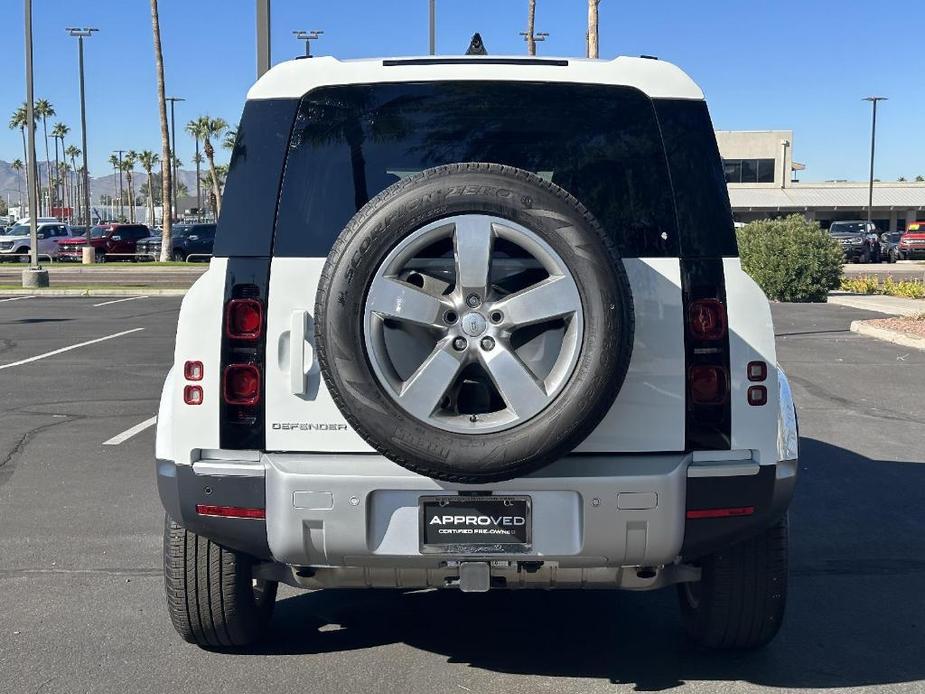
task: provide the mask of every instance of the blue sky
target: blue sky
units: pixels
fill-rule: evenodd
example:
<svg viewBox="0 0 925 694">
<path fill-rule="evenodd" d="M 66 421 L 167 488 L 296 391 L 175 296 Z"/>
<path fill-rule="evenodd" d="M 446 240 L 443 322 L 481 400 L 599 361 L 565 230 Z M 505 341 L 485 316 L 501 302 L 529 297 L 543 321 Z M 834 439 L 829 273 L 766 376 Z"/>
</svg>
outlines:
<svg viewBox="0 0 925 694">
<path fill-rule="evenodd" d="M 920 0 L 889 0 L 873 3 L 820 0 L 761 2 L 753 0 L 667 0 L 641 3 L 622 0 L 601 0 L 601 56 L 652 54 L 680 65 L 704 88 L 717 129 L 794 129 L 794 159 L 808 164 L 802 180 L 867 178 L 870 108 L 860 98 L 873 93 L 891 97 L 878 111 L 878 176 L 884 180 L 925 174 L 925 44 L 925 4 Z M 86 45 L 90 164 L 92 175 L 108 174 L 107 158 L 113 148 L 160 151 L 148 0 L 34 0 L 36 96 L 51 99 L 63 121 L 72 127 L 71 140 L 80 146 L 75 41 L 64 34 L 65 25 L 92 25 L 101 29 Z M 188 98 L 176 110 L 179 124 L 205 112 L 235 122 L 254 74 L 254 0 L 160 0 L 168 93 Z M 427 52 L 427 0 L 340 0 L 324 2 L 273 0 L 273 62 L 299 55 L 303 45 L 292 38 L 292 29 L 324 29 L 314 51 L 342 58 L 418 54 Z M 438 53 L 461 53 L 473 32 L 480 30 L 491 53 L 506 54 L 526 52 L 518 32 L 525 28 L 527 0 L 438 0 Z M 583 56 L 587 4 L 581 0 L 537 0 L 537 30 L 551 33 L 538 52 L 547 55 Z M 4 27 L 5 58 L 0 64 L 0 113 L 5 119 L 23 100 L 22 0 L 6 0 L 0 4 L 0 26 Z M 19 133 L 0 127 L 0 158 L 8 161 L 22 155 Z M 179 157 L 189 165 L 193 142 L 178 136 Z"/>
</svg>

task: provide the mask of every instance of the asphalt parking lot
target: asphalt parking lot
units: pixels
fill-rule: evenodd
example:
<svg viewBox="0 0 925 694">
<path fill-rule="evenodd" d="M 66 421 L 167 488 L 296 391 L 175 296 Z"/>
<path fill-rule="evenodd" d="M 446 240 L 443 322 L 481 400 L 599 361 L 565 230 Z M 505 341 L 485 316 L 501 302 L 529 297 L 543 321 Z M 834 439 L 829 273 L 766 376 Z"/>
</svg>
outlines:
<svg viewBox="0 0 925 694">
<path fill-rule="evenodd" d="M 160 558 L 163 516 L 154 485 L 152 426 L 163 376 L 171 360 L 179 299 L 0 298 L 0 692 L 308 691 L 313 692 L 537 692 L 846 690 L 896 692 L 925 692 L 925 448 L 922 443 L 925 354 L 847 332 L 851 320 L 877 315 L 828 305 L 775 305 L 780 360 L 792 378 L 802 429 L 801 478 L 792 512 L 792 584 L 787 620 L 776 642 L 759 653 L 729 656 L 702 652 L 687 644 L 681 635 L 674 593 L 562 592 L 463 594 L 455 592 L 280 592 L 273 641 L 238 655 L 212 653 L 184 644 L 174 633 L 164 608 Z"/>
</svg>

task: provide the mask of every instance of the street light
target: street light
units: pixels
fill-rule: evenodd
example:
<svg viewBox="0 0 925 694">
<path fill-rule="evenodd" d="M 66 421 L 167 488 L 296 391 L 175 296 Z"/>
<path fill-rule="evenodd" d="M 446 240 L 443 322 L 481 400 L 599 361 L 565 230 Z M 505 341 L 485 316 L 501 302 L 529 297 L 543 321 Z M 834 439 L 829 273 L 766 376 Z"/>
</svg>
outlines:
<svg viewBox="0 0 925 694">
<path fill-rule="evenodd" d="M 297 31 L 293 31 L 294 38 L 298 40 L 303 40 L 305 43 L 305 57 L 311 57 L 311 47 L 310 42 L 313 40 L 318 40 L 324 31 L 320 30 L 316 30 L 306 31 L 301 30 Z"/>
<path fill-rule="evenodd" d="M 90 199 L 88 173 L 88 153 L 87 138 L 84 69 L 84 38 L 88 38 L 99 29 L 89 27 L 66 27 L 69 36 L 78 38 L 79 79 L 82 147 L 83 169 L 82 173 L 83 181 L 83 201 L 87 217 L 86 219 L 87 231 L 85 239 L 85 246 L 83 252 L 83 263 L 93 263 L 90 228 L 92 224 L 92 214 L 90 206 Z"/>
<path fill-rule="evenodd" d="M 37 211 L 38 197 L 36 169 L 34 100 L 33 59 L 32 0 L 24 0 L 25 25 L 24 30 L 26 98 L 26 113 L 28 133 L 27 170 L 30 214 L 30 268 L 22 273 L 22 287 L 37 287 L 48 286 L 48 270 L 42 270 L 38 265 Z"/>
<path fill-rule="evenodd" d="M 178 175 L 178 171 L 176 149 L 176 133 L 174 111 L 175 102 L 182 102 L 186 99 L 178 97 L 166 97 L 165 100 L 170 102 L 170 110 L 171 122 L 170 129 L 172 142 L 171 145 L 171 155 L 174 161 L 170 163 L 173 173 L 173 181 L 172 200 L 170 205 L 171 215 L 171 219 L 177 219 Z M 149 189 L 152 183 L 149 180 Z"/>
<path fill-rule="evenodd" d="M 429 0 L 429 55 L 435 55 L 436 47 L 436 13 L 435 0 Z"/>
<path fill-rule="evenodd" d="M 878 102 L 888 100 L 888 97 L 876 96 L 870 96 L 863 99 L 865 101 L 871 102 L 872 106 L 872 120 L 871 145 L 869 183 L 869 196 L 867 212 L 867 220 L 869 226 L 871 222 L 874 173 L 875 142 L 877 106 Z"/>
</svg>

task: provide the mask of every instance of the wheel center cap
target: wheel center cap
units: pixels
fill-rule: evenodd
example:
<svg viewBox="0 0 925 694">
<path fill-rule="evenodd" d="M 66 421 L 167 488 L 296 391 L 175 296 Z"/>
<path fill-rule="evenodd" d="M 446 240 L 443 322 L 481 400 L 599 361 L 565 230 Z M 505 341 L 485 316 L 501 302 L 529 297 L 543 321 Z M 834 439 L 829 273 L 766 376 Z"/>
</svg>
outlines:
<svg viewBox="0 0 925 694">
<path fill-rule="evenodd" d="M 478 337 L 486 331 L 487 327 L 487 321 L 479 312 L 469 312 L 462 317 L 461 325 L 464 332 L 471 337 Z"/>
</svg>

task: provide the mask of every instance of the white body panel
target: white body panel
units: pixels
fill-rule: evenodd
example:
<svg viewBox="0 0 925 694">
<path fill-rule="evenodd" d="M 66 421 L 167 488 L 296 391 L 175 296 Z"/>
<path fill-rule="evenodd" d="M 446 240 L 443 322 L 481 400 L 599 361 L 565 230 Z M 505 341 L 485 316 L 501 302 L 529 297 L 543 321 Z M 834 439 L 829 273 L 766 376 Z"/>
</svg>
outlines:
<svg viewBox="0 0 925 694">
<path fill-rule="evenodd" d="M 167 378 L 159 409 L 156 440 L 156 457 L 174 461 L 181 464 L 190 464 L 198 459 L 200 449 L 219 449 L 219 399 L 221 395 L 220 363 L 224 292 L 227 262 L 226 258 L 213 258 L 208 270 L 193 285 L 183 299 L 179 315 L 173 368 Z M 203 362 L 204 375 L 201 381 L 189 382 L 184 380 L 183 367 L 186 360 Z M 202 404 L 193 406 L 184 403 L 183 394 L 185 385 L 199 385 L 203 388 L 204 399 Z"/>
<path fill-rule="evenodd" d="M 374 83 L 427 81 L 517 81 L 604 84 L 634 87 L 653 98 L 703 99 L 703 93 L 687 74 L 675 65 L 658 60 L 627 57 L 619 57 L 610 61 L 567 58 L 568 65 L 541 64 L 489 63 L 504 56 L 489 56 L 484 61 L 472 56 L 456 56 L 463 62 L 453 63 L 453 57 L 441 56 L 439 65 L 418 64 L 386 65 L 383 59 L 372 59 L 341 61 L 331 57 L 316 57 L 309 60 L 294 60 L 278 64 L 266 73 L 248 92 L 247 99 L 299 98 L 312 89 L 323 86 Z M 411 58 L 394 60 L 422 60 Z"/>
<path fill-rule="evenodd" d="M 583 453 L 612 452 L 681 451 L 684 447 L 685 398 L 683 321 L 679 263 L 677 258 L 625 259 L 624 261 L 634 294 L 636 322 L 633 356 L 625 383 L 606 418 L 576 450 Z M 312 312 L 324 258 L 274 258 L 271 265 L 267 321 L 266 408 L 266 448 L 270 451 L 290 451 L 352 453 L 374 452 L 372 448 L 347 425 L 325 386 L 314 356 Z M 305 379 L 304 392 L 293 394 L 293 365 L 300 362 L 292 344 L 293 313 L 305 311 L 307 317 L 302 359 Z"/>
<path fill-rule="evenodd" d="M 725 258 L 724 265 L 729 331 L 731 396 L 732 449 L 752 449 L 754 458 L 762 464 L 774 464 L 778 462 L 778 435 L 777 420 L 779 409 L 779 393 L 776 352 L 773 324 L 768 300 L 755 282 L 742 270 L 739 258 Z M 768 376 L 763 384 L 767 389 L 767 404 L 763 406 L 750 406 L 747 401 L 747 391 L 750 386 L 759 384 L 748 382 L 746 370 L 747 364 L 753 361 L 764 361 L 768 367 Z"/>
</svg>

